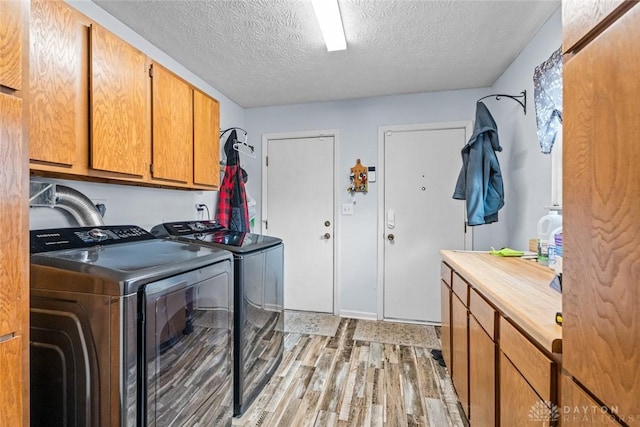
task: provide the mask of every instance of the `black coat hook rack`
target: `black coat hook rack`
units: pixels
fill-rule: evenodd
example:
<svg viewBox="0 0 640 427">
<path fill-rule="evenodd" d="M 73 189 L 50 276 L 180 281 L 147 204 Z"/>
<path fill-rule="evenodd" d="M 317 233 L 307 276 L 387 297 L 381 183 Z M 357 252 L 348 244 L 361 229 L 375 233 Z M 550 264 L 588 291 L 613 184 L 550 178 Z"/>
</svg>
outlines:
<svg viewBox="0 0 640 427">
<path fill-rule="evenodd" d="M 525 116 L 526 114 L 526 104 L 527 106 L 526 90 L 523 90 L 520 95 L 497 94 L 493 94 L 485 96 L 479 99 L 478 102 L 484 99 L 495 96 L 495 100 L 499 100 L 503 97 L 511 98 L 512 99 L 519 103 L 522 107 L 524 111 Z M 520 99 L 518 98 L 522 98 L 522 102 Z"/>
</svg>

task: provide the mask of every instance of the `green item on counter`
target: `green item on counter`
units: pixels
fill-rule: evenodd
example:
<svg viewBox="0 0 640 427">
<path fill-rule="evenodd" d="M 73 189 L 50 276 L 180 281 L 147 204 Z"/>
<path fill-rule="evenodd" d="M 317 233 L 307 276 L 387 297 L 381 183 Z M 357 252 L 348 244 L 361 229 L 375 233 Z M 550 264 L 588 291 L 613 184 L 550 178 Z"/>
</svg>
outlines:
<svg viewBox="0 0 640 427">
<path fill-rule="evenodd" d="M 491 246 L 491 250 L 488 252 L 493 255 L 507 257 L 519 257 L 524 255 L 523 251 L 516 250 L 505 247 L 500 249 L 501 250 L 496 250 L 492 247 Z"/>
</svg>

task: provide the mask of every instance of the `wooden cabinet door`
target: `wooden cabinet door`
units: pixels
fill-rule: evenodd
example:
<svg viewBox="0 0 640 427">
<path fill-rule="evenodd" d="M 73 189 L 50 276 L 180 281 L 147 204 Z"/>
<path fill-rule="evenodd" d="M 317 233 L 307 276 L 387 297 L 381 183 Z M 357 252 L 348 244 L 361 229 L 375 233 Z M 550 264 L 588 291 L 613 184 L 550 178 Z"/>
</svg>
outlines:
<svg viewBox="0 0 640 427">
<path fill-rule="evenodd" d="M 562 375 L 562 397 L 560 421 L 561 426 L 577 427 L 586 425 L 596 427 L 606 426 L 611 427 L 617 427 L 621 425 L 603 409 L 601 405 L 596 402 L 586 393 L 567 375 Z"/>
<path fill-rule="evenodd" d="M 522 426 L 549 426 L 557 420 L 559 416 L 557 406 L 550 407 L 538 396 L 525 379 L 504 354 L 500 352 L 500 425 L 505 427 Z"/>
<path fill-rule="evenodd" d="M 149 81 L 146 57 L 136 49 L 98 25 L 92 23 L 90 44 L 91 58 L 91 111 L 90 165 L 94 169 L 131 175 L 142 176 L 146 174 L 149 160 L 150 130 L 148 103 L 148 89 Z"/>
<path fill-rule="evenodd" d="M 451 336 L 451 302 L 452 298 L 451 289 L 447 286 L 445 282 L 441 280 L 441 336 L 442 354 L 446 365 L 451 375 L 452 371 L 452 359 Z"/>
<path fill-rule="evenodd" d="M 154 63 L 152 71 L 152 120 L 153 124 L 152 145 L 152 178 L 174 181 L 182 183 L 188 183 L 192 181 L 193 157 L 193 136 L 192 91 L 187 83 L 162 67 Z"/>
<path fill-rule="evenodd" d="M 80 15 L 61 0 L 31 0 L 30 31 L 30 91 L 29 114 L 29 156 L 32 161 L 51 163 L 70 168 L 78 164 L 77 148 L 84 149 L 85 157 L 88 150 L 88 37 L 89 25 L 81 19 Z M 86 167 L 88 159 L 81 159 Z"/>
<path fill-rule="evenodd" d="M 194 114 L 194 130 L 193 147 L 194 163 L 193 180 L 194 184 L 209 186 L 219 188 L 219 160 L 220 156 L 219 139 L 219 104 L 216 100 L 197 90 L 194 90 L 193 108 Z"/>
<path fill-rule="evenodd" d="M 23 391 L 25 387 L 23 372 L 23 342 L 21 336 L 16 336 L 8 340 L 0 342 L 0 426 L 17 426 L 26 425 L 23 421 Z"/>
<path fill-rule="evenodd" d="M 452 364 L 453 362 L 452 376 L 454 385 L 465 414 L 469 417 L 469 395 L 468 372 L 468 322 L 467 307 L 454 295 L 452 298 L 452 305 L 451 309 L 452 317 Z"/>
<path fill-rule="evenodd" d="M 577 43 L 591 32 L 597 32 L 599 25 L 621 6 L 624 8 L 628 7 L 630 2 L 625 5 L 625 0 L 562 0 L 563 47 L 563 52 L 571 51 Z"/>
<path fill-rule="evenodd" d="M 26 247 L 28 214 L 26 207 L 27 194 L 25 190 L 28 180 L 26 171 L 25 154 L 22 138 L 22 99 L 0 93 L 0 162 L 3 166 L 0 170 L 0 226 L 3 231 L 0 235 L 0 291 L 0 337 L 20 331 L 24 311 L 28 309 L 27 293 L 23 290 L 28 288 L 27 245 Z"/>
<path fill-rule="evenodd" d="M 470 314 L 469 319 L 469 402 L 470 408 L 469 412 L 471 425 L 475 427 L 496 427 L 496 387 L 496 346 L 494 342 L 480 325 L 474 316 Z"/>
<path fill-rule="evenodd" d="M 640 252 L 640 145 L 637 140 L 640 133 L 640 79 L 636 78 L 640 73 L 640 5 L 637 5 L 564 64 L 564 187 L 564 211 L 566 220 L 564 225 L 563 308 L 563 368 L 608 406 L 617 408 L 619 413 L 627 416 L 640 414 L 640 352 L 637 347 L 640 340 L 640 288 L 638 281 Z M 631 425 L 640 425 L 640 419 L 636 419 Z"/>
<path fill-rule="evenodd" d="M 22 90 L 23 32 L 23 13 L 22 8 L 27 7 L 23 1 L 19 0 L 4 0 L 0 2 L 0 86 L 4 86 L 16 90 Z"/>
</svg>

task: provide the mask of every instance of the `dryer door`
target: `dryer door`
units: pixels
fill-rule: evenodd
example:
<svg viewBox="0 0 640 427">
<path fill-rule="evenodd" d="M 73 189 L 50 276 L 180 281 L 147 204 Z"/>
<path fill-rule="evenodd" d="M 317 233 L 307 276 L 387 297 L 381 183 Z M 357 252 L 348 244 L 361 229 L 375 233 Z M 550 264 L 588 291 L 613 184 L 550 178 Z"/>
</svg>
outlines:
<svg viewBox="0 0 640 427">
<path fill-rule="evenodd" d="M 141 378 L 147 378 L 141 389 L 141 401 L 147 404 L 139 413 L 139 425 L 193 425 L 200 421 L 207 425 L 221 425 L 230 424 L 232 415 L 232 369 L 231 362 L 233 309 L 232 296 L 233 280 L 231 262 L 227 261 L 147 285 L 140 294 L 140 308 L 144 313 L 139 322 L 139 343 L 144 348 L 139 365 Z"/>
</svg>

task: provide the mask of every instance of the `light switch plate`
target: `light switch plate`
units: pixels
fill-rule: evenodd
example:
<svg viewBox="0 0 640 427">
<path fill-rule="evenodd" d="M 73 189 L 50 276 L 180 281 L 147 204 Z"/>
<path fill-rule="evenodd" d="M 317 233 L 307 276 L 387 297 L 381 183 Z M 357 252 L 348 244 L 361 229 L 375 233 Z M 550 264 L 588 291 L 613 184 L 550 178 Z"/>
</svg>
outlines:
<svg viewBox="0 0 640 427">
<path fill-rule="evenodd" d="M 353 215 L 354 213 L 353 203 L 344 203 L 346 204 L 342 204 L 342 215 Z"/>
</svg>

